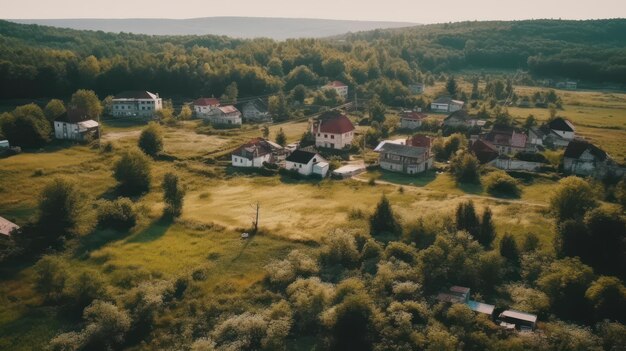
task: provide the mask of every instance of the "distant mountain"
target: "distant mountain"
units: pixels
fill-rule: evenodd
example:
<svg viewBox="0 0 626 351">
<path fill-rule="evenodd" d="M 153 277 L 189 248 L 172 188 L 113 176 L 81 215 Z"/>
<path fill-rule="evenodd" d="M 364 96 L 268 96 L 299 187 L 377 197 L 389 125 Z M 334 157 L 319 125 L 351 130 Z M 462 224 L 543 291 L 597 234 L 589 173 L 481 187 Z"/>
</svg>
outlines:
<svg viewBox="0 0 626 351">
<path fill-rule="evenodd" d="M 183 19 L 33 19 L 9 20 L 13 22 L 25 24 L 33 24 L 82 30 L 93 30 L 116 33 L 123 32 L 139 34 L 158 35 L 223 35 L 236 38 L 254 38 L 265 37 L 280 40 L 291 38 L 317 38 L 333 36 L 347 33 L 380 29 L 407 27 L 416 25 L 415 23 L 401 22 L 363 21 L 315 19 L 276 18 L 236 17 L 207 17 L 205 18 Z"/>
</svg>

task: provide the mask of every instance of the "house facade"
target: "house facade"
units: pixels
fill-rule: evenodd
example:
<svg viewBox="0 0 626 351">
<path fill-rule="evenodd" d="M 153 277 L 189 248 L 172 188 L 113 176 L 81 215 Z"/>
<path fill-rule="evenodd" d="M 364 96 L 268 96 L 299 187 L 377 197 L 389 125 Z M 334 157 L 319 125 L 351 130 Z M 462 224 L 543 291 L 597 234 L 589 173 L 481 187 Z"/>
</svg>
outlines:
<svg viewBox="0 0 626 351">
<path fill-rule="evenodd" d="M 322 87 L 325 89 L 332 89 L 336 91 L 338 95 L 344 99 L 344 100 L 348 98 L 348 86 L 342 82 L 340 81 L 333 81 Z"/>
<path fill-rule="evenodd" d="M 198 116 L 208 115 L 215 109 L 220 105 L 219 99 L 213 98 L 199 98 L 193 102 L 194 113 Z"/>
<path fill-rule="evenodd" d="M 496 147 L 499 153 L 506 155 L 524 151 L 526 150 L 527 135 L 515 130 L 515 128 L 507 126 L 501 126 L 495 125 L 492 130 L 485 135 L 484 139 Z"/>
<path fill-rule="evenodd" d="M 387 143 L 382 146 L 380 151 L 379 160 L 380 167 L 385 170 L 408 174 L 417 174 L 432 168 L 432 159 L 429 148 L 410 146 Z"/>
<path fill-rule="evenodd" d="M 561 138 L 565 140 L 572 141 L 575 137 L 575 128 L 573 124 L 569 120 L 559 117 L 558 117 L 551 121 L 547 125 L 550 130 Z"/>
<path fill-rule="evenodd" d="M 79 109 L 68 109 L 65 114 L 57 118 L 54 122 L 55 139 L 65 140 L 88 141 L 99 136 L 99 126 L 98 122 L 89 119 L 84 111 Z"/>
<path fill-rule="evenodd" d="M 271 117 L 269 113 L 267 104 L 261 99 L 257 99 L 248 102 L 242 103 L 240 107 L 243 119 L 247 121 L 256 122 L 270 121 Z"/>
<path fill-rule="evenodd" d="M 422 112 L 416 111 L 404 111 L 400 116 L 400 127 L 404 129 L 415 129 L 421 127 L 423 120 L 428 116 Z"/>
<path fill-rule="evenodd" d="M 315 137 L 315 145 L 318 147 L 336 149 L 340 150 L 351 146 L 354 136 L 354 126 L 347 116 L 337 111 L 329 111 L 322 114 L 312 125 L 311 132 Z"/>
<path fill-rule="evenodd" d="M 111 115 L 119 117 L 152 117 L 155 112 L 162 109 L 162 99 L 156 94 L 146 91 L 126 91 L 115 96 L 112 100 Z"/>
<path fill-rule="evenodd" d="M 255 138 L 236 149 L 231 155 L 231 163 L 233 167 L 248 167 L 259 168 L 263 167 L 264 163 L 275 163 L 278 154 L 283 148 L 279 145 L 263 138 Z"/>
<path fill-rule="evenodd" d="M 200 117 L 208 120 L 211 124 L 216 125 L 242 125 L 242 119 L 240 111 L 232 105 L 225 106 L 219 106 L 215 108 L 209 113 Z"/>
<path fill-rule="evenodd" d="M 578 175 L 600 177 L 610 174 L 617 176 L 621 176 L 626 173 L 626 169 L 617 165 L 606 152 L 594 145 L 584 140 L 575 140 L 570 142 L 565 150 L 563 160 L 563 171 Z"/>
<path fill-rule="evenodd" d="M 432 112 L 449 113 L 454 112 L 462 109 L 464 105 L 464 102 L 459 100 L 454 100 L 449 97 L 439 97 L 431 103 L 430 108 Z"/>
<path fill-rule="evenodd" d="M 290 170 L 296 170 L 300 175 L 308 176 L 316 174 L 323 178 L 327 175 L 329 168 L 328 162 L 321 156 L 317 153 L 299 149 L 292 152 L 285 160 L 285 169 Z"/>
<path fill-rule="evenodd" d="M 410 84 L 409 86 L 409 90 L 410 90 L 412 94 L 420 94 L 424 92 L 424 84 L 422 83 L 417 83 L 413 84 Z"/>
</svg>

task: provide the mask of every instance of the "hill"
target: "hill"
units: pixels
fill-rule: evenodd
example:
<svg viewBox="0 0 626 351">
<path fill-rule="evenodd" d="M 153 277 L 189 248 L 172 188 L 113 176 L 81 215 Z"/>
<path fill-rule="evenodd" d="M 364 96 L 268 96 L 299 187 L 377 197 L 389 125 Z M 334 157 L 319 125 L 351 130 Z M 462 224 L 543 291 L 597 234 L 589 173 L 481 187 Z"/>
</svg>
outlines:
<svg viewBox="0 0 626 351">
<path fill-rule="evenodd" d="M 383 28 L 392 28 L 413 26 L 415 23 L 401 22 L 365 21 L 314 19 L 280 18 L 230 17 L 208 17 L 204 18 L 182 19 L 34 19 L 10 20 L 14 22 L 25 24 L 32 24 L 81 30 L 92 30 L 116 33 L 122 32 L 138 34 L 157 35 L 223 35 L 235 38 L 271 38 L 277 40 L 282 40 L 290 38 L 318 38 L 343 34 L 349 32 L 366 31 Z"/>
</svg>

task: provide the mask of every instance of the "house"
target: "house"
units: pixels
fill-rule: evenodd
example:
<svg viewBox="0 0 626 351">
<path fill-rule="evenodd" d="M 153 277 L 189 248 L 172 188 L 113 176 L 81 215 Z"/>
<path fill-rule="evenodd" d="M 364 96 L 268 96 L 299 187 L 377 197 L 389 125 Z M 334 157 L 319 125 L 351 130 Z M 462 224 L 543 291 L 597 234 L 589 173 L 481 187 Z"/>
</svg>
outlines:
<svg viewBox="0 0 626 351">
<path fill-rule="evenodd" d="M 406 140 L 402 138 L 398 138 L 400 139 L 388 140 L 384 140 L 380 142 L 379 143 L 373 150 L 375 152 L 380 152 L 384 146 L 384 145 L 388 143 L 392 144 L 401 145 L 406 145 Z"/>
<path fill-rule="evenodd" d="M 338 81 L 332 81 L 323 87 L 323 89 L 333 89 L 337 92 L 338 96 L 342 97 L 344 100 L 348 98 L 348 86 L 343 83 L 344 82 Z"/>
<path fill-rule="evenodd" d="M 405 140 L 405 145 L 428 148 L 430 149 L 432 143 L 432 139 L 429 137 L 424 135 L 418 134 L 416 134 L 411 137 L 407 138 L 406 142 Z"/>
<path fill-rule="evenodd" d="M 242 145 L 231 154 L 232 167 L 250 167 L 259 168 L 263 167 L 264 163 L 275 163 L 278 153 L 284 149 L 281 146 L 268 140 L 261 138 L 255 138 Z"/>
<path fill-rule="evenodd" d="M 415 174 L 431 169 L 433 160 L 430 154 L 430 148 L 394 144 L 390 143 L 386 143 L 381 147 L 379 158 L 379 163 L 381 168 L 389 171 L 398 172 L 409 174 Z"/>
<path fill-rule="evenodd" d="M 608 174 L 620 176 L 626 174 L 626 169 L 617 165 L 606 152 L 594 145 L 584 140 L 574 140 L 570 142 L 565 150 L 563 160 L 563 171 L 570 173 L 585 176 L 589 176 L 602 177 Z"/>
<path fill-rule="evenodd" d="M 476 126 L 481 127 L 485 125 L 486 121 L 477 119 L 469 115 L 469 113 L 465 110 L 457 110 L 448 115 L 443 121 L 443 125 L 448 127 L 459 128 L 457 127 L 471 128 Z"/>
<path fill-rule="evenodd" d="M 305 176 L 309 176 L 313 174 L 316 174 L 324 178 L 329 170 L 329 166 L 328 162 L 316 152 L 307 151 L 299 149 L 292 152 L 285 160 L 285 169 L 290 170 L 297 170 L 298 173 Z"/>
<path fill-rule="evenodd" d="M 6 149 L 10 148 L 10 144 L 8 140 L 0 140 L 0 149 Z"/>
<path fill-rule="evenodd" d="M 494 305 L 487 304 L 475 301 L 469 299 L 470 295 L 470 288 L 458 286 L 451 286 L 447 292 L 442 292 L 437 295 L 436 299 L 442 302 L 455 303 L 465 304 L 473 311 L 486 314 L 490 316 L 492 315 L 495 308 Z"/>
<path fill-rule="evenodd" d="M 361 173 L 365 171 L 366 169 L 365 163 L 361 162 L 362 163 L 355 163 L 346 165 L 338 168 L 333 171 L 332 170 L 332 175 L 336 177 L 343 178 L 349 178 L 353 176 Z"/>
<path fill-rule="evenodd" d="M 112 100 L 111 114 L 114 116 L 123 117 L 152 117 L 155 112 L 162 109 L 162 99 L 156 94 L 146 91 L 125 91 L 115 96 Z"/>
<path fill-rule="evenodd" d="M 498 317 L 498 321 L 500 322 L 500 326 L 504 327 L 508 329 L 515 329 L 523 331 L 533 331 L 536 327 L 537 317 L 536 315 L 514 310 L 504 310 Z"/>
<path fill-rule="evenodd" d="M 261 99 L 257 99 L 239 104 L 239 107 L 242 114 L 244 120 L 254 122 L 270 121 L 271 119 L 267 104 Z"/>
<path fill-rule="evenodd" d="M 61 116 L 54 120 L 54 130 L 56 139 L 83 141 L 88 141 L 99 136 L 99 123 L 88 118 L 85 110 L 75 109 L 69 109 Z"/>
<path fill-rule="evenodd" d="M 400 127 L 404 129 L 415 129 L 421 127 L 423 120 L 429 116 L 419 111 L 404 111 L 400 116 Z"/>
<path fill-rule="evenodd" d="M 544 128 L 534 126 L 528 129 L 528 133 L 527 144 L 530 146 L 543 146 L 543 141 L 544 141 L 546 137 L 546 133 L 544 132 Z"/>
<path fill-rule="evenodd" d="M 449 97 L 439 97 L 430 104 L 431 111 L 436 112 L 449 113 L 460 110 L 464 107 L 464 101 L 454 100 Z"/>
<path fill-rule="evenodd" d="M 496 159 L 499 155 L 498 149 L 494 145 L 489 142 L 485 140 L 479 140 L 474 141 L 470 147 L 470 152 L 474 154 L 481 164 L 486 164 L 491 162 Z"/>
<path fill-rule="evenodd" d="M 514 127 L 500 125 L 496 125 L 485 135 L 483 139 L 489 142 L 494 146 L 495 146 L 500 154 L 514 154 L 521 151 L 525 151 L 526 147 L 527 135 L 517 131 Z"/>
<path fill-rule="evenodd" d="M 341 149 L 348 148 L 351 146 L 354 136 L 355 127 L 347 116 L 337 111 L 327 111 L 320 116 L 312 125 L 311 132 L 315 137 L 315 145 L 319 147 L 335 149 Z"/>
<path fill-rule="evenodd" d="M 193 102 L 193 107 L 194 111 L 197 116 L 208 115 L 216 108 L 220 105 L 219 99 L 215 98 L 199 98 Z"/>
<path fill-rule="evenodd" d="M 422 83 L 416 83 L 414 84 L 409 84 L 409 90 L 410 90 L 412 94 L 420 94 L 424 92 L 424 84 Z"/>
<path fill-rule="evenodd" d="M 200 116 L 207 120 L 214 125 L 242 125 L 242 119 L 240 111 L 232 105 L 228 105 L 226 106 L 219 106 L 213 109 L 207 114 Z"/>
<path fill-rule="evenodd" d="M 19 229 L 20 227 L 14 223 L 2 217 L 0 217 L 0 235 L 10 236 L 14 231 Z"/>
<path fill-rule="evenodd" d="M 573 124 L 568 120 L 561 117 L 558 117 L 547 123 L 547 126 L 550 130 L 561 138 L 565 140 L 572 141 L 575 137 L 575 128 Z"/>
</svg>

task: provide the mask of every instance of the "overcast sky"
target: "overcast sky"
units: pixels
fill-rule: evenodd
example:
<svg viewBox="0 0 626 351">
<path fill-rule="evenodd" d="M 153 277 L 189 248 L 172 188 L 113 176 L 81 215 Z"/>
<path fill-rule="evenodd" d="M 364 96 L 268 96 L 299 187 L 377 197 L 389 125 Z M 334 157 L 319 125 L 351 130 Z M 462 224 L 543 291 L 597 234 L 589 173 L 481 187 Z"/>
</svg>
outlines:
<svg viewBox="0 0 626 351">
<path fill-rule="evenodd" d="M 11 19 L 92 18 L 185 18 L 225 16 L 283 17 L 370 20 L 401 21 L 420 23 L 432 23 L 469 20 L 501 20 L 544 18 L 585 19 L 626 17 L 626 0 L 518 0 L 514 1 L 504 0 L 353 0 L 219 0 L 77 0 L 0 0 L 0 18 Z"/>
</svg>

